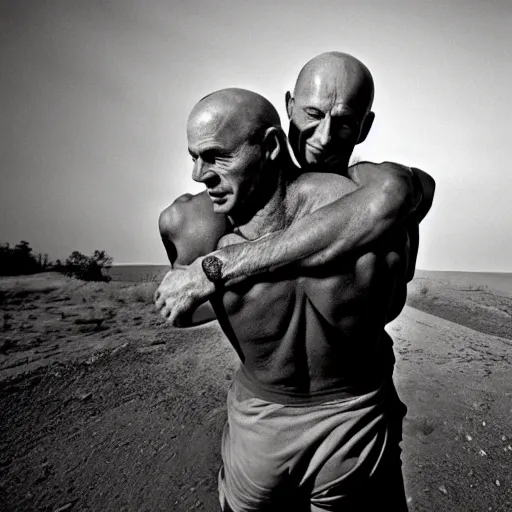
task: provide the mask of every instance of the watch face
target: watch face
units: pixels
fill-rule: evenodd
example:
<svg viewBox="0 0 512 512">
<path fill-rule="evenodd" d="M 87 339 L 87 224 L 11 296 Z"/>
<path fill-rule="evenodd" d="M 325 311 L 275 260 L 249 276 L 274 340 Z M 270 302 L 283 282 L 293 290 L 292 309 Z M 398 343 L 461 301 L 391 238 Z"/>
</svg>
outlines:
<svg viewBox="0 0 512 512">
<path fill-rule="evenodd" d="M 222 280 L 222 263 L 220 259 L 214 256 L 208 256 L 203 259 L 202 263 L 202 267 L 205 274 L 208 279 L 213 282 L 218 282 Z"/>
</svg>

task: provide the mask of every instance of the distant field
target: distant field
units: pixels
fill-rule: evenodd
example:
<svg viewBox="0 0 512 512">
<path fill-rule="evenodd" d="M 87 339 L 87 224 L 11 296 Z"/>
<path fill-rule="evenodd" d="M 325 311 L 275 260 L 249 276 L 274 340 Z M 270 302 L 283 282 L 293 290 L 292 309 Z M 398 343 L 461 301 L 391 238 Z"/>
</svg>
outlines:
<svg viewBox="0 0 512 512">
<path fill-rule="evenodd" d="M 109 273 L 114 281 L 137 282 L 146 282 L 159 281 L 160 279 L 170 267 L 165 265 L 115 265 L 110 269 Z"/>
<path fill-rule="evenodd" d="M 432 271 L 416 270 L 415 278 L 427 278 L 439 280 L 451 285 L 463 288 L 477 287 L 482 286 L 502 293 L 512 297 L 512 273 L 475 272 L 443 271 Z"/>
</svg>

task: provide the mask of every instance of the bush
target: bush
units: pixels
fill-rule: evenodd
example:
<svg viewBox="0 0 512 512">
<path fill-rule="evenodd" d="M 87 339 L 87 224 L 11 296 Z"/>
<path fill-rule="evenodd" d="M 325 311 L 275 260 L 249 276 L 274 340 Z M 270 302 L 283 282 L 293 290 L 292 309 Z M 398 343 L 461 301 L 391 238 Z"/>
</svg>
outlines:
<svg viewBox="0 0 512 512">
<path fill-rule="evenodd" d="M 12 247 L 8 243 L 0 245 L 0 275 L 22 275 L 42 272 L 48 269 L 51 265 L 48 260 L 48 255 L 39 253 L 35 254 L 30 246 L 29 242 L 21 240 L 16 246 Z"/>
<path fill-rule="evenodd" d="M 65 274 L 85 281 L 102 281 L 107 282 L 111 280 L 110 276 L 104 273 L 104 270 L 107 270 L 111 267 L 113 259 L 103 250 L 95 250 L 92 256 L 88 256 L 83 254 L 78 251 L 74 251 L 67 259 L 63 268 Z"/>
</svg>

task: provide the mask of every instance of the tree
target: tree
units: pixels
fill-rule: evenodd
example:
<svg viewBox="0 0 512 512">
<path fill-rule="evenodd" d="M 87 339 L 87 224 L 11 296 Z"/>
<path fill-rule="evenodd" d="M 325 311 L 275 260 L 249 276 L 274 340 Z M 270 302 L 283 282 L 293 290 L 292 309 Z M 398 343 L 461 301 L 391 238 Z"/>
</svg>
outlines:
<svg viewBox="0 0 512 512">
<path fill-rule="evenodd" d="M 45 271 L 49 267 L 48 255 L 39 253 L 35 254 L 30 246 L 29 242 L 23 240 L 13 248 L 7 243 L 0 245 L 0 275 L 19 275 L 28 274 Z"/>
<path fill-rule="evenodd" d="M 95 250 L 92 256 L 88 256 L 78 251 L 73 251 L 69 257 L 66 260 L 64 267 L 65 274 L 82 280 L 91 281 L 110 281 L 112 278 L 103 272 L 111 267 L 113 260 L 110 256 L 108 256 L 105 250 Z"/>
</svg>

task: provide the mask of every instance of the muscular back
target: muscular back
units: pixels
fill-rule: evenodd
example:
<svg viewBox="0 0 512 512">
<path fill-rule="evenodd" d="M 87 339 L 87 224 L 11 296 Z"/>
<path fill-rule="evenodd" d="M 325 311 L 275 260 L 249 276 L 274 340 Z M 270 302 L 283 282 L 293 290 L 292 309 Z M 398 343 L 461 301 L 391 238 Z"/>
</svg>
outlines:
<svg viewBox="0 0 512 512">
<path fill-rule="evenodd" d="M 394 287 L 403 265 L 406 238 L 397 231 L 365 253 L 348 260 L 336 261 L 307 272 L 290 268 L 230 288 L 223 294 L 222 305 L 228 318 L 220 323 L 226 332 L 231 331 L 243 353 L 245 361 L 240 377 L 255 393 L 270 400 L 287 403 L 310 402 L 357 391 L 381 379 L 375 372 L 391 371 L 393 362 L 389 340 L 383 333 Z M 286 200 L 294 204 L 286 210 L 293 212 L 292 222 L 314 210 L 354 190 L 357 186 L 348 179 L 333 175 L 312 175 L 304 174 L 289 188 Z M 244 241 L 241 237 L 231 234 L 221 240 L 219 246 Z"/>
</svg>

